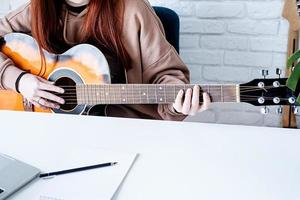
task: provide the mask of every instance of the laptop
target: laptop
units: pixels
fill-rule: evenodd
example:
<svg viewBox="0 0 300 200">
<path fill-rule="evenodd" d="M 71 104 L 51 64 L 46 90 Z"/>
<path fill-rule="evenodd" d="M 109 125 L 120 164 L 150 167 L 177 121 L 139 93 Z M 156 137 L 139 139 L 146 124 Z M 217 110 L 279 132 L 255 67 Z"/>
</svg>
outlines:
<svg viewBox="0 0 300 200">
<path fill-rule="evenodd" d="M 5 199 L 30 182 L 39 176 L 40 172 L 40 170 L 34 167 L 22 162 L 3 154 L 0 154 L 0 200 L 4 200 Z"/>
</svg>

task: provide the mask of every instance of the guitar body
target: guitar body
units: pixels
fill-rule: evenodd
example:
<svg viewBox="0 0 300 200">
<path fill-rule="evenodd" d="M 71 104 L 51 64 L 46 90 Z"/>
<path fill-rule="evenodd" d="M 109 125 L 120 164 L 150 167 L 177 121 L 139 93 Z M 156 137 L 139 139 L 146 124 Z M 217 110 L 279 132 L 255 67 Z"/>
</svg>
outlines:
<svg viewBox="0 0 300 200">
<path fill-rule="evenodd" d="M 15 65 L 21 69 L 44 78 L 51 81 L 56 82 L 56 85 L 64 87 L 65 86 L 70 86 L 78 84 L 108 84 L 111 82 L 108 62 L 102 52 L 92 45 L 84 44 L 79 45 L 72 48 L 63 54 L 59 55 L 51 54 L 43 50 L 45 57 L 45 67 L 42 67 L 42 60 L 37 42 L 31 37 L 25 34 L 14 33 L 4 36 L 5 43 L 0 50 L 14 61 Z M 0 110 L 6 110 L 25 111 L 24 101 L 21 95 L 12 91 L 0 90 Z M 88 112 L 92 108 L 85 105 L 78 105 L 75 103 L 66 105 L 59 110 L 44 110 L 37 108 L 33 108 L 33 112 L 49 112 L 75 114 L 83 114 Z M 74 101 L 76 100 L 76 94 L 69 92 L 69 97 Z"/>
</svg>

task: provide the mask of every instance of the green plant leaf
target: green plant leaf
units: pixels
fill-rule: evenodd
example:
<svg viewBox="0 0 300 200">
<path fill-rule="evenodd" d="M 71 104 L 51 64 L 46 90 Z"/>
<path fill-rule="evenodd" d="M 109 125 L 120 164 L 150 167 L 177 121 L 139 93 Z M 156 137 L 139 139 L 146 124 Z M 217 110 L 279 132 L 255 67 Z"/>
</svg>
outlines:
<svg viewBox="0 0 300 200">
<path fill-rule="evenodd" d="M 300 50 L 299 50 L 293 54 L 288 60 L 287 65 L 288 68 L 291 68 L 296 61 L 300 58 Z"/>
<path fill-rule="evenodd" d="M 300 104 L 300 93 L 297 99 L 297 103 Z"/>
<path fill-rule="evenodd" d="M 295 67 L 295 68 L 291 75 L 287 81 L 287 85 L 289 89 L 290 88 L 292 91 L 296 91 L 297 85 L 300 79 L 300 63 L 298 63 Z"/>
</svg>

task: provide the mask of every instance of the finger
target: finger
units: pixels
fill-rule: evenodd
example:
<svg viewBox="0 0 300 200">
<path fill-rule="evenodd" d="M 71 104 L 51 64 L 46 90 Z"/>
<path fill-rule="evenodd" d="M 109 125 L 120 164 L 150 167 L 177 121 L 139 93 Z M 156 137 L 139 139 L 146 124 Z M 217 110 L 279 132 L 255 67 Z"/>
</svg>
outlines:
<svg viewBox="0 0 300 200">
<path fill-rule="evenodd" d="M 34 101 L 30 101 L 34 106 L 42 109 L 46 110 L 47 108 L 41 105 Z"/>
<path fill-rule="evenodd" d="M 190 113 L 190 115 L 195 115 L 199 109 L 200 105 L 199 104 L 200 92 L 200 88 L 197 84 L 193 89 L 192 102 Z"/>
<path fill-rule="evenodd" d="M 40 81 L 39 89 L 49 91 L 60 93 L 64 93 L 64 89 L 61 88 L 54 85 L 48 84 L 41 82 Z"/>
<path fill-rule="evenodd" d="M 52 100 L 50 101 L 56 102 L 60 104 L 64 104 L 65 102 L 65 100 L 64 99 L 57 96 L 48 92 L 47 92 L 40 90 L 37 92 L 37 95 L 47 100 Z"/>
<path fill-rule="evenodd" d="M 186 92 L 185 97 L 184 104 L 183 102 L 182 112 L 184 115 L 188 115 L 190 111 L 191 106 L 192 90 L 190 87 Z"/>
<path fill-rule="evenodd" d="M 39 77 L 37 77 L 39 81 L 43 82 L 44 83 L 54 85 L 55 83 L 56 82 L 49 81 L 43 78 Z"/>
<path fill-rule="evenodd" d="M 174 102 L 173 106 L 176 111 L 181 113 L 182 109 L 182 104 L 184 93 L 184 91 L 182 90 L 180 90 L 177 95 L 176 99 L 175 100 L 175 104 Z"/>
<path fill-rule="evenodd" d="M 199 110 L 198 111 L 198 112 L 202 112 L 208 109 L 208 107 L 210 103 L 211 102 L 210 97 L 208 93 L 203 93 L 203 103 Z"/>
<path fill-rule="evenodd" d="M 59 105 L 48 101 L 44 99 L 40 99 L 38 103 L 43 106 L 48 107 L 46 108 L 58 109 L 61 107 Z"/>
</svg>

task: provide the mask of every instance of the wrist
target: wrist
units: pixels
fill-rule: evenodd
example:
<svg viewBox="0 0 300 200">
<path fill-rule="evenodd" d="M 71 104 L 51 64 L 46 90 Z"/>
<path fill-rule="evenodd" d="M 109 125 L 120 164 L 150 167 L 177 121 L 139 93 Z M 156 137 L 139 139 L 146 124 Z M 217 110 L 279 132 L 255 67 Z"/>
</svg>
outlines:
<svg viewBox="0 0 300 200">
<path fill-rule="evenodd" d="M 16 67 L 11 65 L 12 66 L 5 67 L 7 68 L 3 71 L 1 83 L 4 89 L 11 90 L 15 91 L 15 83 L 17 79 L 19 76 L 23 71 Z"/>
<path fill-rule="evenodd" d="M 20 84 L 21 80 L 24 76 L 28 74 L 28 72 L 23 72 L 20 74 L 19 75 L 16 80 L 15 83 L 15 90 L 17 93 L 21 93 L 20 90 Z"/>
</svg>

